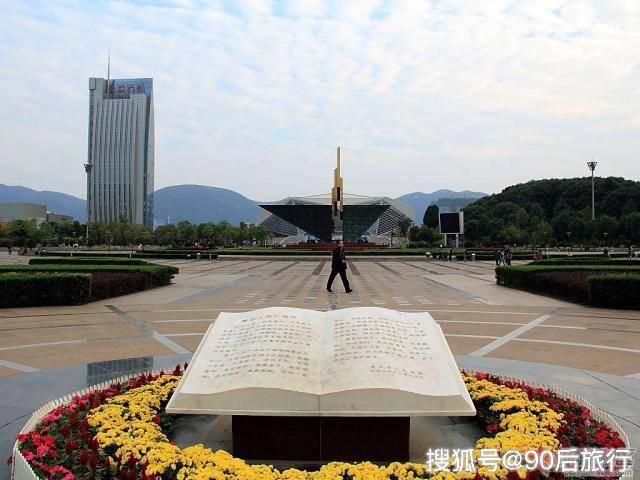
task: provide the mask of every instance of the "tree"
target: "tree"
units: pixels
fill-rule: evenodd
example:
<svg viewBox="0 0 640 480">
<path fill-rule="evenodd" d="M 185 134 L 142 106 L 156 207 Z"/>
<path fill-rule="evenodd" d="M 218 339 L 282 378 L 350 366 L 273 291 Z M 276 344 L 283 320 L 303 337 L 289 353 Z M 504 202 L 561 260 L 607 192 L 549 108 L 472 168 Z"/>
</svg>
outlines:
<svg viewBox="0 0 640 480">
<path fill-rule="evenodd" d="M 498 235 L 498 240 L 502 243 L 506 245 L 512 245 L 517 244 L 522 245 L 524 242 L 526 237 L 526 233 L 513 224 L 509 224 L 500 231 Z"/>
<path fill-rule="evenodd" d="M 398 223 L 398 228 L 401 236 L 405 237 L 406 238 L 409 228 L 413 222 L 410 219 L 406 218 L 402 218 Z"/>
<path fill-rule="evenodd" d="M 636 212 L 638 211 L 621 216 L 619 224 L 619 231 L 632 242 L 636 243 L 640 242 L 640 212 Z"/>
<path fill-rule="evenodd" d="M 154 242 L 154 237 L 152 233 L 145 225 L 141 224 L 134 224 L 131 229 L 131 242 L 134 244 L 148 245 Z"/>
<path fill-rule="evenodd" d="M 43 222 L 38 228 L 35 237 L 38 244 L 45 246 L 55 245 L 57 243 L 57 237 L 55 229 L 52 224 L 47 222 Z"/>
<path fill-rule="evenodd" d="M 218 230 L 216 225 L 212 222 L 207 222 L 198 225 L 197 229 L 197 233 L 199 241 L 204 243 L 208 245 L 215 245 L 215 241 L 218 234 Z"/>
<path fill-rule="evenodd" d="M 437 244 L 443 240 L 443 236 L 437 228 L 433 228 L 423 225 L 419 230 L 417 237 L 419 241 L 424 242 L 429 245 Z"/>
<path fill-rule="evenodd" d="M 159 245 L 166 246 L 170 246 L 174 245 L 177 241 L 178 237 L 178 230 L 175 225 L 170 224 L 168 225 L 164 225 L 157 227 L 154 232 L 155 242 Z"/>
<path fill-rule="evenodd" d="M 234 233 L 235 228 L 232 224 L 225 220 L 217 224 L 223 243 L 227 246 L 231 245 L 234 237 Z"/>
<path fill-rule="evenodd" d="M 430 204 L 427 208 L 423 217 L 423 225 L 432 228 L 439 228 L 439 207 L 435 204 Z"/>
<path fill-rule="evenodd" d="M 465 236 L 468 241 L 477 242 L 494 242 L 508 233 L 510 237 L 515 231 L 505 228 L 514 226 L 525 232 L 523 239 L 532 242 L 534 234 L 537 237 L 543 227 L 539 227 L 541 220 L 553 226 L 548 231 L 548 240 L 567 241 L 567 231 L 571 231 L 571 242 L 585 242 L 594 241 L 601 244 L 604 227 L 599 222 L 591 222 L 591 178 L 586 176 L 582 178 L 538 180 L 507 187 L 502 192 L 479 199 L 464 208 L 465 216 Z M 617 221 L 627 214 L 633 213 L 640 203 L 640 182 L 613 177 L 595 179 L 596 213 L 600 216 L 607 216 Z M 610 230 L 608 237 L 631 241 L 628 230 L 613 228 L 619 226 L 609 223 L 605 230 Z"/>
<path fill-rule="evenodd" d="M 9 224 L 9 236 L 13 244 L 20 247 L 34 247 L 36 244 L 36 234 L 37 230 L 35 220 L 24 220 L 14 219 Z"/>
<path fill-rule="evenodd" d="M 178 240 L 186 245 L 195 243 L 197 236 L 197 231 L 195 226 L 191 222 L 187 220 L 179 221 L 177 225 L 178 233 Z"/>
</svg>

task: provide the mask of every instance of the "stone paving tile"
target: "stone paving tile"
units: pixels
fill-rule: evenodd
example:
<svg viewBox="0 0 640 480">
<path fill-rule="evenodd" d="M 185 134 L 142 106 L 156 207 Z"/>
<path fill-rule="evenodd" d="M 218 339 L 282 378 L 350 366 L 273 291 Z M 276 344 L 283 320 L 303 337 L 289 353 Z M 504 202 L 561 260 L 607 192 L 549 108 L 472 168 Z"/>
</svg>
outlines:
<svg viewBox="0 0 640 480">
<path fill-rule="evenodd" d="M 452 351 L 455 355 L 466 355 L 474 351 L 483 346 L 491 341 L 491 339 L 477 338 L 462 337 L 446 336 L 447 341 Z"/>
<path fill-rule="evenodd" d="M 555 344 L 533 343 L 512 341 L 491 352 L 488 356 L 492 357 L 513 359 L 559 365 L 569 366 L 620 375 L 625 375 L 637 372 L 640 356 L 636 354 L 567 345 L 560 346 Z"/>
<path fill-rule="evenodd" d="M 77 325 L 72 328 L 60 328 L 56 329 L 55 340 L 61 342 L 70 340 L 89 339 L 97 340 L 106 337 L 111 337 L 115 336 L 122 337 L 130 336 L 139 334 L 139 330 L 121 321 L 116 323 L 111 322 L 107 325 Z M 2 337 L 0 337 L 0 353 L 6 348 L 26 344 L 34 344 L 52 342 L 50 329 L 37 329 L 23 330 L 21 329 L 3 333 Z"/>
<path fill-rule="evenodd" d="M 518 326 L 486 324 L 482 325 L 463 323 L 449 323 L 445 322 L 438 322 L 445 334 L 465 334 L 472 335 L 474 334 L 488 336 L 495 336 L 497 337 L 505 335 L 514 330 Z"/>
<path fill-rule="evenodd" d="M 1 366 L 0 367 L 0 377 L 4 377 L 19 374 L 23 373 L 22 372 L 8 368 Z"/>
<path fill-rule="evenodd" d="M 519 338 L 572 342 L 576 343 L 593 344 L 614 347 L 619 347 L 637 350 L 640 355 L 640 332 L 625 332 L 621 335 L 619 331 L 614 331 L 598 330 L 597 332 L 591 329 L 585 330 L 572 329 L 561 332 L 560 329 L 539 327 L 536 327 L 521 335 Z M 638 364 L 640 369 L 640 356 L 638 356 Z"/>
<path fill-rule="evenodd" d="M 608 313 L 602 313 L 601 316 L 588 316 L 577 312 L 569 314 L 560 314 L 545 322 L 546 324 L 567 325 L 596 329 L 607 330 L 619 332 L 631 332 L 640 333 L 640 320 L 632 317 L 628 317 L 624 316 L 624 312 Z"/>
<path fill-rule="evenodd" d="M 42 369 L 79 364 L 98 361 L 141 356 L 167 355 L 173 352 L 152 338 L 140 334 L 136 337 L 129 336 L 125 338 L 100 341 L 91 341 L 68 346 L 64 345 L 27 348 L 0 352 L 0 358 Z"/>
<path fill-rule="evenodd" d="M 463 310 L 452 307 L 447 310 L 439 308 L 427 307 L 426 310 L 430 312 L 434 319 L 439 320 L 453 320 L 475 322 L 495 322 L 521 324 L 527 323 L 539 316 L 539 313 L 520 312 L 498 313 L 487 313 L 480 309 L 474 309 L 470 311 L 466 308 Z M 483 327 L 483 325 L 479 325 L 477 328 Z"/>
<path fill-rule="evenodd" d="M 176 336 L 170 337 L 173 341 L 181 345 L 188 350 L 192 352 L 195 352 L 201 340 L 204 335 L 203 331 L 202 335 L 192 336 Z"/>
</svg>

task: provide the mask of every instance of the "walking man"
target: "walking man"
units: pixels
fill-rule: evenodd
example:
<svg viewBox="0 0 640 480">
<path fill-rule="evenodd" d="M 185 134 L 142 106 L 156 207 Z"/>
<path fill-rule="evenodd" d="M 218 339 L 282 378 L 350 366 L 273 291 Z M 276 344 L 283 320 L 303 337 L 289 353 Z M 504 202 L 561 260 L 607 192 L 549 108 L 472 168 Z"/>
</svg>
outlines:
<svg viewBox="0 0 640 480">
<path fill-rule="evenodd" d="M 332 285 L 335 277 L 339 274 L 347 294 L 352 292 L 346 275 L 347 265 L 344 249 L 344 244 L 342 240 L 338 240 L 336 248 L 332 251 L 332 266 L 330 275 L 327 284 L 327 291 L 333 294 Z"/>
</svg>

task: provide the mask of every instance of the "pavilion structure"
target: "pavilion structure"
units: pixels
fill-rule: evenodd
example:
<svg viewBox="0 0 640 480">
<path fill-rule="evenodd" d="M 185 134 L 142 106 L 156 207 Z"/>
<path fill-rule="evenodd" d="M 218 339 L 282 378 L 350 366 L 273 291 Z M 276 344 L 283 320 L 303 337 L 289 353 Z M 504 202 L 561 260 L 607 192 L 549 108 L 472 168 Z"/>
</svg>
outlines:
<svg viewBox="0 0 640 480">
<path fill-rule="evenodd" d="M 373 197 L 358 195 L 344 194 L 344 181 L 341 175 L 340 147 L 337 147 L 337 164 L 334 170 L 333 186 L 330 195 L 319 195 L 303 197 L 289 197 L 278 202 L 259 205 L 264 211 L 258 221 L 277 236 L 309 235 L 325 242 L 341 239 L 347 242 L 355 242 L 365 235 L 379 235 L 391 232 L 404 217 L 413 220 L 413 208 L 386 197 Z"/>
</svg>

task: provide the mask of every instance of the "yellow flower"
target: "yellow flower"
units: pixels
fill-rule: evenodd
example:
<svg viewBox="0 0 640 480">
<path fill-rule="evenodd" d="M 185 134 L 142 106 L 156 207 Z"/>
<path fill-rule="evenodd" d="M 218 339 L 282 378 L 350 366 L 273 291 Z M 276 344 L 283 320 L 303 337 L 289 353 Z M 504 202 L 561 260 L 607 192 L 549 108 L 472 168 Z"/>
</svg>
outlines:
<svg viewBox="0 0 640 480">
<path fill-rule="evenodd" d="M 113 447 L 115 454 L 109 461 L 117 464 L 119 458 L 125 463 L 131 455 L 147 465 L 147 475 L 165 475 L 182 480 L 342 480 L 347 477 L 353 480 L 420 480 L 473 480 L 475 472 L 428 472 L 425 464 L 397 462 L 382 466 L 367 462 L 354 464 L 334 462 L 323 465 L 318 471 L 310 472 L 290 468 L 281 472 L 268 465 L 250 465 L 222 450 L 215 452 L 201 445 L 195 445 L 182 449 L 172 444 L 155 421 L 161 407 L 177 387 L 179 376 L 163 375 L 143 386 L 131 389 L 108 400 L 106 404 L 91 410 L 87 418 L 90 425 L 97 430 L 96 438 L 102 448 Z M 489 410 L 498 414 L 501 430 L 493 437 L 482 438 L 475 444 L 474 457 L 476 461 L 482 448 L 497 449 L 501 454 L 508 450 L 524 451 L 541 448 L 557 449 L 559 443 L 555 435 L 562 422 L 562 415 L 550 409 L 547 403 L 529 400 L 525 391 L 496 384 L 488 380 L 479 380 L 472 376 L 462 375 L 473 402 L 490 402 Z M 495 473 L 484 467 L 477 467 L 478 473 L 487 480 L 505 480 L 508 472 L 501 464 Z M 527 471 L 520 468 L 518 475 L 523 479 Z"/>
</svg>

